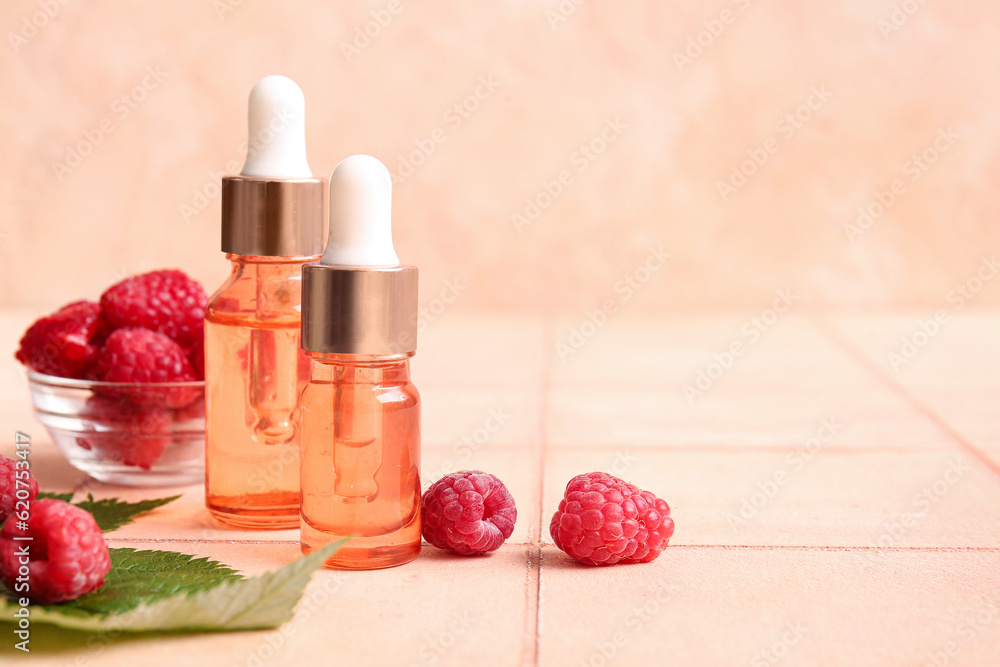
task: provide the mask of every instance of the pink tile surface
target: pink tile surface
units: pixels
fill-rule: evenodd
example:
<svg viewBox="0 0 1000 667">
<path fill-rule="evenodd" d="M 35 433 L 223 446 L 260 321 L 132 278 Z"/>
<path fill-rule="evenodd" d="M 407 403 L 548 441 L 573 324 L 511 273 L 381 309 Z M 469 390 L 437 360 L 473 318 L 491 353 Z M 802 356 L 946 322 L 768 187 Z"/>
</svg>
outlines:
<svg viewBox="0 0 1000 667">
<path fill-rule="evenodd" d="M 620 476 L 668 501 L 677 527 L 673 543 L 683 545 L 857 547 L 1000 547 L 1000 515 L 982 510 L 1000 503 L 1000 488 L 995 473 L 960 451 L 868 452 L 829 445 L 814 451 L 803 446 L 766 452 L 624 449 L 553 451 L 547 458 L 543 517 L 546 529 L 569 479 L 582 472 L 600 469 Z"/>
<path fill-rule="evenodd" d="M 504 547 L 501 551 L 480 560 L 446 558 L 432 552 L 422 555 L 419 566 L 368 572 L 317 572 L 305 592 L 293 620 L 277 630 L 147 637 L 103 637 L 39 627 L 30 656 L 19 656 L 6 645 L 0 646 L 4 660 L 46 665 L 96 665 L 175 664 L 179 655 L 187 665 L 289 665 L 337 663 L 355 665 L 468 664 L 499 634 L 507 639 L 502 648 L 490 652 L 490 665 L 520 665 L 525 650 L 518 638 L 525 636 L 525 573 L 528 566 L 522 547 Z M 203 543 L 165 546 L 159 543 L 126 542 L 109 539 L 110 546 L 174 550 L 213 558 L 252 575 L 273 570 L 299 556 L 297 545 L 273 544 L 250 546 L 245 544 Z M 442 581 L 449 594 L 442 597 Z"/>
<path fill-rule="evenodd" d="M 541 398 L 538 388 L 523 391 L 501 390 L 440 389 L 433 386 L 420 390 L 422 402 L 422 441 L 426 446 L 443 447 L 449 446 L 466 451 L 476 451 L 487 446 L 538 446 L 540 436 Z"/>
<path fill-rule="evenodd" d="M 973 309 L 957 312 L 949 308 L 943 311 L 916 311 L 878 318 L 842 316 L 829 318 L 831 328 L 867 364 L 887 382 L 897 387 L 906 400 L 944 425 L 972 451 L 984 453 L 1000 472 L 1000 421 L 996 418 L 1000 387 L 1000 316 L 993 310 Z"/>
<path fill-rule="evenodd" d="M 721 391 L 690 404 L 679 392 L 654 392 L 623 394 L 618 392 L 559 390 L 551 393 L 546 427 L 549 443 L 554 448 L 605 447 L 648 448 L 684 448 L 704 446 L 718 448 L 786 448 L 803 444 L 826 426 L 839 446 L 855 448 L 933 448 L 942 446 L 942 429 L 933 420 L 892 394 L 863 391 L 824 396 L 821 389 L 814 394 L 789 389 L 785 391 L 725 393 Z"/>
<path fill-rule="evenodd" d="M 616 317 L 561 363 L 556 346 L 565 321 L 451 314 L 428 327 L 413 375 L 425 394 L 423 482 L 454 468 L 480 468 L 501 477 L 518 502 L 519 516 L 513 536 L 500 551 L 487 558 L 463 560 L 427 547 L 414 563 L 383 572 L 316 573 L 293 624 L 275 631 L 102 640 L 38 626 L 31 662 L 44 665 L 172 664 L 180 654 L 190 665 L 321 665 L 332 657 L 351 665 L 535 665 L 660 664 L 663 659 L 695 665 L 768 664 L 848 665 L 931 664 L 945 654 L 949 665 L 988 665 L 998 648 L 1000 528 L 1000 475 L 995 468 L 994 314 L 968 312 L 955 317 L 903 374 L 881 365 L 884 351 L 912 326 L 912 316 L 786 317 L 764 335 L 693 405 L 681 393 L 682 384 L 741 334 L 745 315 L 658 318 Z M 216 558 L 252 574 L 277 567 L 298 556 L 297 531 L 260 532 L 228 530 L 212 524 L 203 508 L 200 487 L 132 489 L 88 482 L 68 467 L 28 411 L 21 383 L 0 385 L 0 406 L 13 428 L 0 437 L 0 453 L 11 452 L 14 427 L 34 434 L 32 461 L 44 488 L 135 500 L 181 493 L 182 499 L 108 535 L 111 546 L 172 549 Z M 670 502 L 677 525 L 671 548 L 649 565 L 591 569 L 577 565 L 552 546 L 547 525 L 569 477 L 590 470 L 605 470 L 658 493 Z M 0 338 L 11 344 L 30 314 L 18 310 L 0 323 Z M 16 364 L 4 360 L 0 372 L 17 381 Z M 830 438 L 820 429 L 825 418 L 841 425 Z M 2 660 L 23 659 L 0 644 Z"/>
<path fill-rule="evenodd" d="M 900 0 L 819 3 L 800 0 L 643 3 L 416 3 L 375 0 L 362 3 L 177 0 L 158 4 L 115 1 L 7 0 L 0 9 L 7 51 L 1 62 L 0 264 L 0 452 L 10 453 L 15 429 L 32 433 L 34 467 L 44 488 L 140 499 L 182 492 L 183 498 L 108 536 L 112 544 L 190 549 L 256 573 L 296 557 L 296 534 L 225 530 L 208 521 L 198 489 L 129 489 L 90 483 L 64 463 L 31 413 L 23 373 L 10 354 L 29 322 L 71 299 L 94 297 L 126 275 L 177 265 L 214 289 L 229 270 L 219 249 L 219 177 L 241 167 L 247 91 L 264 74 L 289 74 L 306 92 L 310 165 L 323 177 L 347 154 L 372 153 L 395 174 L 393 224 L 398 255 L 420 267 L 420 347 L 412 372 L 424 398 L 424 479 L 454 467 L 478 467 L 501 475 L 519 502 L 520 517 L 511 542 L 489 559 L 461 560 L 428 550 L 417 561 L 386 573 L 317 573 L 295 624 L 277 632 L 98 640 L 36 627 L 37 652 L 25 659 L 0 640 L 0 662 L 87 665 L 502 665 L 992 665 L 1000 651 L 1000 523 L 1000 281 L 988 272 L 999 241 L 1000 99 L 990 84 L 1000 62 L 997 3 Z M 547 542 L 547 521 L 568 477 L 592 468 L 618 472 L 666 496 L 679 522 L 673 547 L 650 566 L 592 570 L 573 565 Z M 816 432 L 825 418 L 844 427 L 747 520 L 729 522 Z M 969 468 L 925 510 L 914 498 L 956 463 Z M 794 295 L 786 313 L 770 312 L 782 293 Z M 750 170 L 733 192 L 719 189 Z M 889 357 L 915 347 L 901 366 Z M 791 643 L 787 624 L 806 629 Z M 684 390 L 705 383 L 692 401 Z"/>
<path fill-rule="evenodd" d="M 544 357 L 548 350 L 543 347 L 544 323 L 537 317 L 506 317 L 499 315 L 474 315 L 461 317 L 456 315 L 449 319 L 443 317 L 418 332 L 419 350 L 412 362 L 414 380 L 422 390 L 440 390 L 452 392 L 476 390 L 501 391 L 536 391 Z"/>
<path fill-rule="evenodd" d="M 599 664 L 602 656 L 610 654 L 606 664 L 789 665 L 931 665 L 938 654 L 951 649 L 946 665 L 991 665 L 1000 647 L 997 623 L 1000 606 L 995 583 L 1000 554 L 995 550 L 980 552 L 890 550 L 876 556 L 853 550 L 787 549 L 671 548 L 648 568 L 636 566 L 594 571 L 574 564 L 554 549 L 546 549 L 543 569 L 539 665 Z M 580 604 L 582 588 L 602 604 Z"/>
</svg>

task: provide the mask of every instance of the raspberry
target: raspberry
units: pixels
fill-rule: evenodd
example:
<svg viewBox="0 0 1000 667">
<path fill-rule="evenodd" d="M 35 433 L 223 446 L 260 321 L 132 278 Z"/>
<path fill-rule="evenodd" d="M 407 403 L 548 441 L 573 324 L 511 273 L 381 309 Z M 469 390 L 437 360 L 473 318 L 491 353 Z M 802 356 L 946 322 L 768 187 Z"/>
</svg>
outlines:
<svg viewBox="0 0 1000 667">
<path fill-rule="evenodd" d="M 104 331 L 98 304 L 85 301 L 80 301 L 66 305 L 54 314 L 39 319 L 28 328 L 20 342 L 20 347 L 15 356 L 17 360 L 35 371 L 46 374 L 77 379 L 83 378 L 86 368 L 97 355 L 99 339 Z"/>
<path fill-rule="evenodd" d="M 565 495 L 551 521 L 550 533 L 556 546 L 578 561 L 588 565 L 608 565 L 620 562 L 629 563 L 650 562 L 662 553 L 674 531 L 674 525 L 668 504 L 651 493 L 606 473 L 592 472 L 574 477 L 567 485 Z"/>
<path fill-rule="evenodd" d="M 203 330 L 191 347 L 187 350 L 190 362 L 198 380 L 204 380 L 205 373 L 204 350 L 204 334 Z"/>
<path fill-rule="evenodd" d="M 29 502 L 35 498 L 39 491 L 38 483 L 27 468 L 17 470 L 17 461 L 9 458 L 0 456 L 0 525 L 4 522 L 9 515 L 15 511 L 17 500 Z M 20 489 L 21 497 L 17 496 Z"/>
<path fill-rule="evenodd" d="M 81 415 L 102 430 L 77 438 L 77 444 L 84 448 L 99 453 L 105 460 L 148 470 L 160 459 L 171 440 L 169 433 L 172 418 L 168 411 L 157 405 L 140 406 L 118 398 L 94 395 L 88 400 Z"/>
<path fill-rule="evenodd" d="M 105 319 L 112 328 L 133 327 L 143 327 L 165 335 L 186 348 L 190 348 L 202 334 L 207 296 L 201 285 L 179 270 L 162 270 L 130 277 L 109 288 L 101 297 L 101 306 Z"/>
<path fill-rule="evenodd" d="M 425 539 L 434 546 L 464 555 L 483 554 L 498 549 L 512 533 L 517 514 L 514 500 L 502 482 L 494 475 L 478 471 L 460 471 L 448 475 L 431 485 L 422 498 L 422 533 Z"/>
<path fill-rule="evenodd" d="M 174 422 L 182 423 L 191 420 L 203 419 L 206 413 L 204 397 L 201 397 L 183 408 L 174 411 L 173 418 Z"/>
<path fill-rule="evenodd" d="M 100 529 L 92 515 L 80 508 L 60 500 L 45 499 L 32 501 L 27 522 L 8 520 L 0 530 L 0 579 L 11 590 L 41 604 L 55 604 L 75 599 L 102 586 L 111 567 L 110 554 Z M 21 555 L 20 550 L 26 546 L 28 553 L 28 572 L 26 585 L 19 572 Z M 18 537 L 29 537 L 32 539 L 16 541 Z"/>
<path fill-rule="evenodd" d="M 142 328 L 116 329 L 110 334 L 95 361 L 92 372 L 95 379 L 108 382 L 135 383 L 191 382 L 197 380 L 185 350 L 174 341 L 161 334 Z M 180 408 L 197 399 L 201 392 L 200 388 L 166 388 L 145 387 L 141 388 L 101 388 L 103 394 L 127 398 L 138 404 L 161 404 L 171 408 Z"/>
</svg>

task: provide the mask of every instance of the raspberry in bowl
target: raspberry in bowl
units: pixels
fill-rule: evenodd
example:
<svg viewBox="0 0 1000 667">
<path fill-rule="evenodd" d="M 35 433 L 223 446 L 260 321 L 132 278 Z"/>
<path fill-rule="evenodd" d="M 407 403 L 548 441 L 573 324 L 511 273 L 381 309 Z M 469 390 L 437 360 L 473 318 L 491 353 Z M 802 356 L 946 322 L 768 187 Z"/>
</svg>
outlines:
<svg viewBox="0 0 1000 667">
<path fill-rule="evenodd" d="M 103 482 L 133 485 L 172 485 L 202 482 L 204 470 L 204 390 L 199 312 L 203 315 L 207 298 L 201 286 L 179 271 L 157 271 L 125 279 L 105 292 L 99 303 L 76 301 L 32 324 L 23 337 L 15 357 L 28 367 L 28 380 L 36 417 L 46 428 L 57 446 L 73 466 Z"/>
<path fill-rule="evenodd" d="M 202 482 L 204 466 L 204 381 L 161 383 L 116 383 L 62 378 L 28 371 L 28 379 L 36 417 L 46 428 L 58 448 L 74 467 L 103 482 L 139 486 L 177 485 Z M 174 398 L 179 395 L 191 397 L 190 403 L 180 405 Z"/>
</svg>

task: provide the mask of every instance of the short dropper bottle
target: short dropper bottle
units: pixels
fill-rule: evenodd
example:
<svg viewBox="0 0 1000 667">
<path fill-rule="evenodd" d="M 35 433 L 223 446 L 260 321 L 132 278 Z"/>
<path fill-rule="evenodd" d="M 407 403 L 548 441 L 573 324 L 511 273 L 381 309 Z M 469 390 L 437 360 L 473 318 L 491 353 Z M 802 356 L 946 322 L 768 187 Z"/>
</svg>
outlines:
<svg viewBox="0 0 1000 667">
<path fill-rule="evenodd" d="M 230 277 L 208 302 L 205 331 L 206 367 L 206 507 L 217 520 L 231 526 L 268 529 L 298 527 L 300 503 L 298 397 L 308 378 L 308 361 L 300 350 L 301 265 L 317 259 L 322 252 L 325 222 L 325 179 L 314 178 L 306 160 L 303 93 L 293 80 L 281 76 L 267 76 L 255 85 L 249 96 L 249 135 L 247 161 L 240 175 L 222 178 L 222 249 L 233 264 Z"/>
<path fill-rule="evenodd" d="M 418 269 L 400 265 L 391 237 L 391 178 L 386 167 L 372 156 L 358 155 L 343 160 L 330 178 L 330 235 L 322 260 L 303 266 L 302 346 L 312 362 L 309 381 L 301 396 L 302 450 L 301 457 L 301 542 L 303 551 L 309 553 L 345 536 L 350 541 L 325 562 L 328 567 L 348 569 L 375 569 L 403 564 L 418 556 L 420 549 L 420 396 L 410 379 L 409 362 L 416 349 L 417 296 Z"/>
</svg>

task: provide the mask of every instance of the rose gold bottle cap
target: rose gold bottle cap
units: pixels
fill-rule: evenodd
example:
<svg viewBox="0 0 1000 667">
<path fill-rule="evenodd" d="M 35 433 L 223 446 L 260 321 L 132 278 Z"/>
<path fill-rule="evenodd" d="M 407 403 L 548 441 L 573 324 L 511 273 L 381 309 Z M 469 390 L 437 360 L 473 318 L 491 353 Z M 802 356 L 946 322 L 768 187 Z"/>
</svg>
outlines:
<svg viewBox="0 0 1000 667">
<path fill-rule="evenodd" d="M 227 253 L 264 256 L 299 257 L 319 254 L 323 249 L 325 180 L 314 178 L 306 160 L 304 122 L 304 95 L 295 82 L 286 77 L 275 75 L 262 78 L 250 92 L 248 116 L 249 135 L 246 162 L 240 175 L 224 177 L 222 181 L 222 250 Z"/>
<path fill-rule="evenodd" d="M 222 252 L 244 255 L 294 257 L 313 256 L 321 253 L 323 249 L 325 197 L 325 179 L 280 180 L 231 176 L 222 178 Z"/>
<path fill-rule="evenodd" d="M 303 349 L 314 352 L 356 355 L 391 356 L 416 352 L 418 270 L 410 265 L 387 268 L 355 268 L 327 266 L 320 263 L 311 263 L 303 266 L 302 336 L 301 343 Z"/>
<path fill-rule="evenodd" d="M 416 267 L 400 265 L 392 244 L 391 227 L 391 177 L 383 164 L 371 156 L 357 155 L 345 159 L 335 169 L 330 179 L 330 230 L 326 249 L 320 262 L 303 265 L 301 346 L 308 351 L 334 354 L 388 356 L 412 354 L 416 349 L 418 271 Z"/>
</svg>

